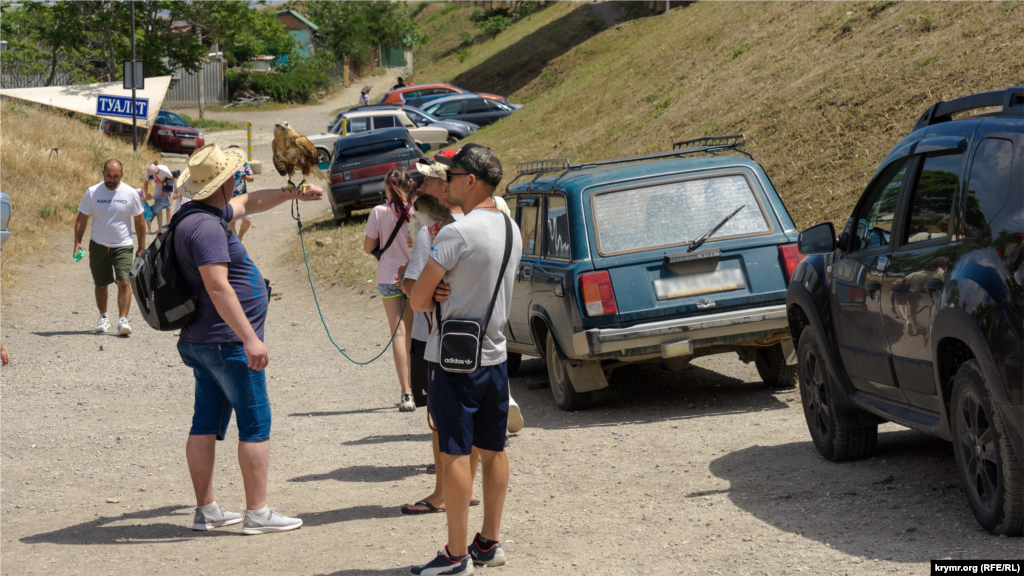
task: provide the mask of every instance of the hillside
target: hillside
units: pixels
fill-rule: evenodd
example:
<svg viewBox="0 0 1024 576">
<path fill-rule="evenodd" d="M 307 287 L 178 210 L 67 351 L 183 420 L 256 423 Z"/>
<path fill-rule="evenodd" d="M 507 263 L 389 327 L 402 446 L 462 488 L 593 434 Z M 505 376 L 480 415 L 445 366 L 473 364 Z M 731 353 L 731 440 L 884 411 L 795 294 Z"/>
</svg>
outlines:
<svg viewBox="0 0 1024 576">
<path fill-rule="evenodd" d="M 3 284 L 8 287 L 13 279 L 12 264 L 22 263 L 37 253 L 53 253 L 55 237 L 66 240 L 60 255 L 70 257 L 73 245 L 73 224 L 78 212 L 78 205 L 86 188 L 102 181 L 102 164 L 109 158 L 118 158 L 124 166 L 124 182 L 137 187 L 142 186 L 146 164 L 159 158 L 159 153 L 143 145 L 137 153 L 133 152 L 130 141 L 126 143 L 106 135 L 78 120 L 47 108 L 5 101 L 0 106 L 1 125 L 0 142 L 0 189 L 10 195 L 12 204 L 11 237 L 3 250 L 3 265 L 0 269 Z M 59 148 L 59 162 L 56 153 L 51 154 L 51 148 Z"/>
<path fill-rule="evenodd" d="M 636 18 L 604 30 L 589 4 L 564 2 L 541 11 L 491 39 L 473 45 L 462 63 L 455 53 L 460 32 L 478 32 L 469 20 L 472 6 L 430 5 L 416 16 L 432 42 L 418 51 L 416 81 L 447 81 L 469 89 L 499 93 L 524 106 L 517 114 L 478 133 L 473 140 L 496 149 L 508 173 L 522 160 L 568 156 L 575 161 L 617 157 L 669 149 L 671 142 L 705 135 L 746 133 L 749 149 L 767 169 L 800 227 L 826 219 L 843 222 L 880 160 L 932 102 L 1024 83 L 1024 6 L 1020 3 L 895 3 L 891 2 L 791 3 L 700 2 L 665 15 Z"/>
</svg>

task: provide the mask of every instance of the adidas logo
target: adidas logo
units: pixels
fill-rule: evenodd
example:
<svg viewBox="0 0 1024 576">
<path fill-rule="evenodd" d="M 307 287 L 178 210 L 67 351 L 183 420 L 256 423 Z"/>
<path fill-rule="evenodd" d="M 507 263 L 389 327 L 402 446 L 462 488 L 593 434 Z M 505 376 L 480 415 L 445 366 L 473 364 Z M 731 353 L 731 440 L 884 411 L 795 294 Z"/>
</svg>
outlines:
<svg viewBox="0 0 1024 576">
<path fill-rule="evenodd" d="M 445 364 L 469 364 L 473 361 L 463 359 L 453 358 L 449 358 L 444 361 Z"/>
</svg>

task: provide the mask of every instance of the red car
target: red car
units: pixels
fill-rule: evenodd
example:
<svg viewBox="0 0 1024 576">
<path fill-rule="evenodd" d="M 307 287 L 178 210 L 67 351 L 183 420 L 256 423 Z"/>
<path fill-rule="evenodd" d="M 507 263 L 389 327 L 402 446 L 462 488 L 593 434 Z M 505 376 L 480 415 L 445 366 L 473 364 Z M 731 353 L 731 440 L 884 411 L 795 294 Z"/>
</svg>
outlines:
<svg viewBox="0 0 1024 576">
<path fill-rule="evenodd" d="M 193 127 L 178 114 L 165 110 L 160 110 L 157 119 L 150 134 L 150 140 L 153 146 L 162 151 L 189 154 L 196 149 L 205 145 L 204 134 L 199 130 Z M 131 125 L 104 119 L 101 123 L 100 128 L 103 133 L 130 138 L 132 132 Z M 140 137 L 145 137 L 145 130 L 140 128 Z"/>
<path fill-rule="evenodd" d="M 387 92 L 377 104 L 394 104 L 399 105 L 403 104 L 416 107 L 421 107 L 427 102 L 442 97 L 465 93 L 472 94 L 469 90 L 463 89 L 449 84 L 435 83 L 410 85 Z M 487 99 L 504 100 L 503 96 L 487 93 L 476 93 Z"/>
</svg>

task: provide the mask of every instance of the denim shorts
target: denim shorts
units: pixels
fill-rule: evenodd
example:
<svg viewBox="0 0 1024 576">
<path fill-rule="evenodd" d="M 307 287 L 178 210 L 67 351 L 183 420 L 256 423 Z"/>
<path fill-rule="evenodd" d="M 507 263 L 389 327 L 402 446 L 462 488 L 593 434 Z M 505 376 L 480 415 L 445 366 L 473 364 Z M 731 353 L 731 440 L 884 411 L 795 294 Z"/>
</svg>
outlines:
<svg viewBox="0 0 1024 576">
<path fill-rule="evenodd" d="M 471 374 L 446 372 L 437 363 L 428 363 L 429 377 L 429 388 L 428 393 L 430 414 L 438 433 L 440 452 L 452 455 L 469 455 L 473 446 L 486 450 L 499 452 L 504 450 L 507 429 L 509 400 L 509 390 L 506 362 L 497 365 L 483 366 Z"/>
<path fill-rule="evenodd" d="M 151 211 L 154 215 L 170 207 L 170 201 L 169 197 L 165 196 L 155 196 L 151 207 Z"/>
<path fill-rule="evenodd" d="M 248 367 L 248 360 L 242 344 L 202 345 L 191 344 L 179 339 L 178 350 L 185 365 L 193 369 L 195 378 L 195 399 L 193 420 L 190 435 L 215 435 L 219 441 L 225 438 L 232 411 L 235 412 L 240 441 L 247 442 L 269 441 L 271 425 L 271 413 L 264 370 L 254 371 Z"/>
</svg>

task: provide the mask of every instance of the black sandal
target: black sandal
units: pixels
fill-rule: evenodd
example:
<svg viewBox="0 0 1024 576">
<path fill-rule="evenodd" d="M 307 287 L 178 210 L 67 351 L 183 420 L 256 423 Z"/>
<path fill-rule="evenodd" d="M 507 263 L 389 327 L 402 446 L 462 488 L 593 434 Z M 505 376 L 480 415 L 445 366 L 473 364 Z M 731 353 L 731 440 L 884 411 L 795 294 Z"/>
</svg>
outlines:
<svg viewBox="0 0 1024 576">
<path fill-rule="evenodd" d="M 409 505 L 403 505 L 401 509 L 401 513 L 411 515 L 426 514 L 442 512 L 446 510 L 437 508 L 425 500 L 421 500 L 413 504 L 412 506 L 423 506 L 427 508 L 427 510 L 418 510 L 410 508 Z"/>
</svg>

